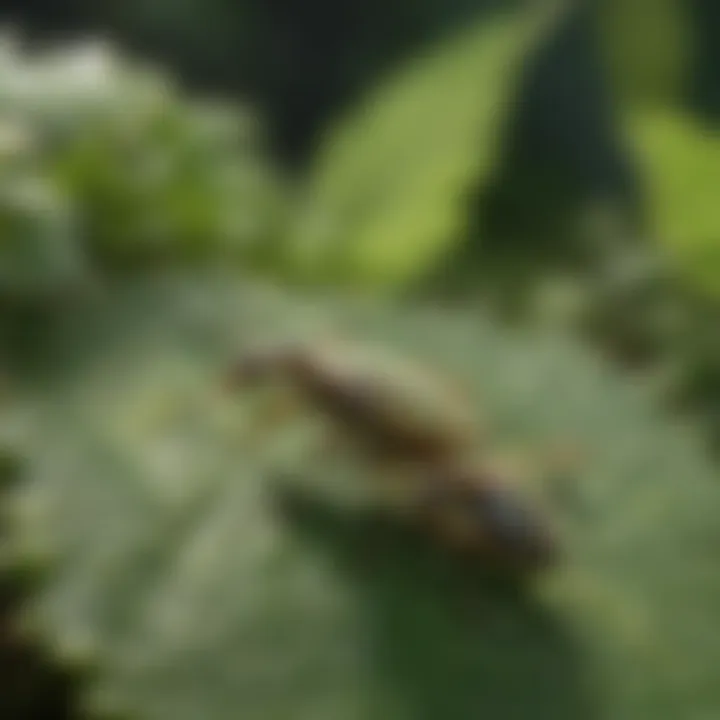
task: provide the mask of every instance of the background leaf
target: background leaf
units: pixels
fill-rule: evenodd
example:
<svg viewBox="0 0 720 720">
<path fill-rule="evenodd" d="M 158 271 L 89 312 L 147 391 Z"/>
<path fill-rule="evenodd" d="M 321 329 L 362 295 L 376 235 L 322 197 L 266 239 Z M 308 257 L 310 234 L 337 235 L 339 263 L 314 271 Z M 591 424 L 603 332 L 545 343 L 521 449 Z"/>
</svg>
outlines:
<svg viewBox="0 0 720 720">
<path fill-rule="evenodd" d="M 478 317 L 295 297 L 261 286 L 236 287 L 217 278 L 206 281 L 155 278 L 125 287 L 65 322 L 44 373 L 31 382 L 38 415 L 26 481 L 15 498 L 10 537 L 20 558 L 35 553 L 52 559 L 47 583 L 28 610 L 27 622 L 68 661 L 92 661 L 97 671 L 86 700 L 94 709 L 115 710 L 137 720 L 309 718 L 515 718 L 647 720 L 707 717 L 717 705 L 720 646 L 714 637 L 720 598 L 715 541 L 720 497 L 714 475 L 689 428 L 658 419 L 650 389 L 635 381 L 620 379 L 573 342 L 551 334 L 516 335 Z M 563 567 L 525 595 L 505 596 L 427 548 L 367 524 L 362 513 L 331 491 L 351 482 L 352 466 L 313 466 L 303 459 L 303 426 L 249 448 L 242 446 L 252 406 L 220 396 L 216 379 L 231 354 L 260 335 L 331 327 L 381 342 L 434 364 L 467 384 L 498 438 L 538 444 L 561 438 L 580 443 L 590 460 L 577 481 L 587 516 L 554 511 L 569 554 Z M 283 515 L 268 492 L 278 467 L 310 474 L 306 503 Z"/>
<path fill-rule="evenodd" d="M 713 294 L 720 292 L 720 210 L 713 190 L 720 181 L 720 139 L 713 128 L 704 126 L 689 114 L 667 110 L 628 113 L 626 132 L 634 147 L 643 182 L 647 209 L 650 215 L 651 230 L 661 247 L 670 253 L 678 270 L 697 286 Z"/>
<path fill-rule="evenodd" d="M 470 193 L 487 177 L 494 165 L 498 135 L 509 104 L 514 100 L 515 79 L 528 49 L 548 21 L 555 4 L 540 4 L 539 8 L 508 11 L 490 20 L 485 18 L 427 50 L 384 81 L 334 127 L 321 148 L 310 177 L 309 198 L 291 253 L 302 272 L 351 279 L 365 279 L 381 284 L 409 281 L 426 272 L 463 234 L 469 210 Z"/>
<path fill-rule="evenodd" d="M 57 285 L 57 276 L 68 284 L 87 271 L 113 271 L 163 262 L 184 263 L 212 260 L 246 264 L 259 245 L 277 230 L 282 204 L 279 182 L 265 155 L 256 119 L 237 103 L 188 99 L 168 76 L 117 51 L 111 44 L 96 40 L 29 50 L 7 35 L 0 46 L 0 151 L 2 159 L 0 182 L 0 287 L 33 289 L 44 278 Z"/>
</svg>

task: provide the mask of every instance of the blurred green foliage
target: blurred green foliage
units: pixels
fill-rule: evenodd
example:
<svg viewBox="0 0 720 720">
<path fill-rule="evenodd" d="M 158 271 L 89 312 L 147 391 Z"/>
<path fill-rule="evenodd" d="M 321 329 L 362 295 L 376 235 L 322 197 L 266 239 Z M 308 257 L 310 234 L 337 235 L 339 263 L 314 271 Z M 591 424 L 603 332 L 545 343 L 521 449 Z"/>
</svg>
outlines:
<svg viewBox="0 0 720 720">
<path fill-rule="evenodd" d="M 125 58 L 101 41 L 28 53 L 8 35 L 0 50 L 0 126 L 2 229 L 0 280 L 2 292 L 17 295 L 66 289 L 103 271 L 166 262 L 204 261 L 210 257 L 236 263 L 271 232 L 279 188 L 263 155 L 254 117 L 227 103 L 189 102 L 166 77 Z"/>
<path fill-rule="evenodd" d="M 12 42 L 6 43 L 3 109 L 6 145 L 16 136 L 12 165 L 5 164 L 6 224 L 15 240 L 4 242 L 3 287 L 37 285 L 64 286 L 99 263 L 111 267 L 209 258 L 249 261 L 253 255 L 267 265 L 278 266 L 283 243 L 289 251 L 293 273 L 391 285 L 424 277 L 446 260 L 449 249 L 463 244 L 513 247 L 510 262 L 519 265 L 545 241 L 570 233 L 569 246 L 577 243 L 572 216 L 588 195 L 573 199 L 573 182 L 563 182 L 552 192 L 558 177 L 539 169 L 548 159 L 536 158 L 534 170 L 524 163 L 522 179 L 509 187 L 514 196 L 537 199 L 535 203 L 510 201 L 503 212 L 515 225 L 510 239 L 506 230 L 483 227 L 473 234 L 478 218 L 471 201 L 503 176 L 504 152 L 500 146 L 525 91 L 519 81 L 562 22 L 528 39 L 531 13 L 527 10 L 496 20 L 483 16 L 466 31 L 448 35 L 444 42 L 381 79 L 363 101 L 348 104 L 347 112 L 329 131 L 299 191 L 300 199 L 289 208 L 262 144 L 257 121 L 247 112 L 227 104 L 188 101 L 168 78 L 119 56 L 102 43 L 53 52 L 23 54 Z M 646 31 L 653 42 L 641 43 L 636 53 L 622 52 L 644 12 L 641 1 L 604 5 L 598 11 L 617 84 L 643 87 L 658 100 L 678 99 L 673 89 L 687 64 L 687 32 L 667 18 L 679 12 L 677 4 L 667 0 Z M 641 169 L 640 181 L 656 191 L 658 176 L 680 176 L 656 166 L 672 150 L 665 133 Z M 677 211 L 672 222 L 660 224 L 678 246 L 695 246 Z M 644 130 L 630 139 L 644 149 L 658 131 Z M 495 267 L 492 256 L 479 250 L 479 266 Z M 676 209 L 690 205 L 670 188 Z M 619 92 L 636 103 L 649 95 Z M 9 177 L 13 167 L 24 176 L 20 183 Z M 653 207 L 670 207 L 664 195 Z"/>
<path fill-rule="evenodd" d="M 603 40 L 602 47 L 616 91 L 623 100 L 638 103 L 676 103 L 688 100 L 688 86 L 692 71 L 694 33 L 692 8 L 682 0 L 606 0 L 597 4 L 598 29 Z"/>
</svg>

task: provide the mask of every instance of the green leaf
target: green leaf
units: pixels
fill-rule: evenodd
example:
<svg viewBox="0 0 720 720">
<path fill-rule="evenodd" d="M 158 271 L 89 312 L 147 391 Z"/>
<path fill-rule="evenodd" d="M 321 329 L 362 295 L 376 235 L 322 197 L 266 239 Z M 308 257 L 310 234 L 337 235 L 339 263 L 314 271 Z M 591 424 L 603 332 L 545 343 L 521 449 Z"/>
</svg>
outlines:
<svg viewBox="0 0 720 720">
<path fill-rule="evenodd" d="M 485 319 L 427 309 L 388 309 L 329 298 L 290 297 L 268 288 L 156 277 L 124 288 L 66 321 L 44 378 L 36 379 L 39 424 L 30 436 L 31 464 L 13 504 L 12 545 L 19 557 L 47 557 L 52 572 L 28 610 L 27 623 L 67 661 L 92 662 L 96 671 L 86 696 L 87 705 L 137 720 L 446 718 L 464 720 L 468 717 L 639 720 L 715 717 L 720 709 L 720 645 L 714 632 L 720 618 L 720 582 L 715 551 L 720 500 L 717 479 L 691 430 L 658 417 L 650 387 L 618 377 L 584 349 L 554 334 L 516 335 Z M 349 461 L 332 468 L 303 459 L 303 427 L 249 447 L 245 435 L 251 408 L 241 397 L 233 403 L 219 393 L 218 374 L 234 351 L 262 336 L 331 327 L 430 362 L 466 383 L 498 437 L 537 444 L 560 438 L 579 443 L 589 460 L 576 486 L 586 513 L 553 510 L 567 553 L 559 568 L 522 595 L 507 596 L 428 550 L 367 522 L 336 490 L 357 481 Z M 305 504 L 283 515 L 271 500 L 272 470 L 284 466 L 309 474 Z"/>
<path fill-rule="evenodd" d="M 536 8 L 502 12 L 499 16 L 482 19 L 414 58 L 381 83 L 331 129 L 325 139 L 310 178 L 309 195 L 291 252 L 295 264 L 304 273 L 392 284 L 409 281 L 424 273 L 462 237 L 468 215 L 469 193 L 487 177 L 494 167 L 499 136 L 507 108 L 515 98 L 516 79 L 526 52 L 552 18 L 555 4 L 540 3 Z"/>
<path fill-rule="evenodd" d="M 713 294 L 720 292 L 720 209 L 714 189 L 720 184 L 720 140 L 712 130 L 703 126 L 689 115 L 677 112 L 655 110 L 630 114 L 626 127 L 628 138 L 635 151 L 645 188 L 646 197 L 653 233 L 662 246 L 671 256 L 676 266 L 697 286 Z"/>
</svg>

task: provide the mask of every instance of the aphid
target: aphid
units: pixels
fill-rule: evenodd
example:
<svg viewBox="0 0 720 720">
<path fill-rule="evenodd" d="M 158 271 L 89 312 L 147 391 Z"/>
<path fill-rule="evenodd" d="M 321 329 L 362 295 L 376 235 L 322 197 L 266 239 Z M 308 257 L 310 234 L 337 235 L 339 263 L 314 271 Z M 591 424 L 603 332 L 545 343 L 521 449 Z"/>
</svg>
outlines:
<svg viewBox="0 0 720 720">
<path fill-rule="evenodd" d="M 448 382 L 427 370 L 418 368 L 410 363 L 375 353 L 369 347 L 325 343 L 311 346 L 291 343 L 271 346 L 248 353 L 235 364 L 230 372 L 229 385 L 235 390 L 269 381 L 277 381 L 293 390 L 296 408 L 319 411 L 329 421 L 335 434 L 362 451 L 367 457 L 386 463 L 409 461 L 415 464 L 420 462 L 435 463 L 476 450 L 482 438 L 481 429 L 466 396 Z"/>
</svg>

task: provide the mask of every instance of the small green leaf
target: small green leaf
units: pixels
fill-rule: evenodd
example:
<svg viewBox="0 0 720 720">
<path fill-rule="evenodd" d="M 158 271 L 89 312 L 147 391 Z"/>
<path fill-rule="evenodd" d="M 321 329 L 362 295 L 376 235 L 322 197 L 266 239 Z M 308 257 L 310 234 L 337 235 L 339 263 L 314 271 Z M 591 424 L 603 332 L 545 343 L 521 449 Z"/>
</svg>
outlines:
<svg viewBox="0 0 720 720">
<path fill-rule="evenodd" d="M 538 8 L 508 11 L 490 19 L 484 18 L 408 62 L 373 91 L 328 133 L 310 178 L 309 194 L 290 253 L 300 272 L 392 284 L 412 280 L 428 270 L 451 245 L 461 239 L 468 214 L 469 193 L 488 176 L 494 166 L 498 137 L 508 107 L 515 98 L 516 79 L 529 47 L 554 16 L 555 4 L 540 3 Z"/>
</svg>

